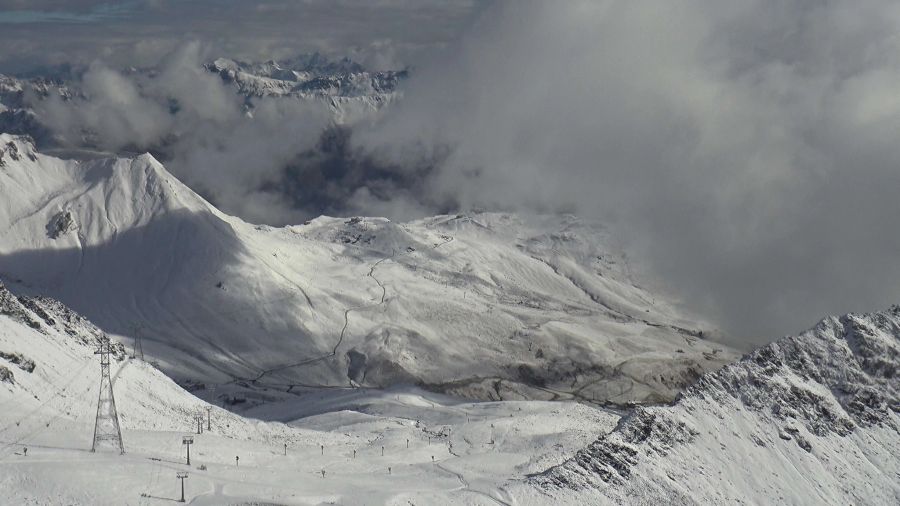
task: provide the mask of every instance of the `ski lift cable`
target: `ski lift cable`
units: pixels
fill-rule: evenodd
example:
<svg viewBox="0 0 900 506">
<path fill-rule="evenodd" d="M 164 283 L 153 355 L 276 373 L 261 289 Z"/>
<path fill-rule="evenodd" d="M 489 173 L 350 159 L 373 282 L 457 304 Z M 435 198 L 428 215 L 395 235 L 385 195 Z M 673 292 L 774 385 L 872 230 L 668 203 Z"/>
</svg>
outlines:
<svg viewBox="0 0 900 506">
<path fill-rule="evenodd" d="M 22 435 L 10 442 L 6 443 L 0 451 L 5 451 L 9 448 L 20 444 L 24 441 L 30 439 L 49 427 L 57 419 L 65 412 L 65 404 L 63 404 L 57 412 L 44 422 L 37 424 L 35 429 Z M 94 386 L 92 383 L 87 389 L 83 389 L 69 399 L 69 404 L 74 405 L 76 401 L 81 402 L 87 394 L 94 390 Z M 0 457 L 0 462 L 10 456 L 8 455 Z"/>
<path fill-rule="evenodd" d="M 36 407 L 26 414 L 17 420 L 0 429 L 0 434 L 4 433 L 13 426 L 17 426 L 30 417 L 45 407 L 50 402 L 60 395 L 64 393 L 72 386 L 70 382 L 92 363 L 89 359 L 85 363 L 73 373 L 65 378 L 63 382 L 64 386 L 61 387 L 53 382 L 49 382 L 51 387 L 44 390 L 49 392 L 54 386 L 57 390 L 52 396 L 48 397 Z"/>
</svg>

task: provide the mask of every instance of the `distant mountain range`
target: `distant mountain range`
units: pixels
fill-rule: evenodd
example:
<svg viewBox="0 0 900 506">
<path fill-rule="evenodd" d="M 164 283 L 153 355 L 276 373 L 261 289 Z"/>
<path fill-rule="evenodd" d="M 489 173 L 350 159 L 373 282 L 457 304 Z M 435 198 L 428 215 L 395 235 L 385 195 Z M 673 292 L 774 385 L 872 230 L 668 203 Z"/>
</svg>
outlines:
<svg viewBox="0 0 900 506">
<path fill-rule="evenodd" d="M 259 63 L 250 63 L 221 58 L 202 65 L 206 70 L 220 76 L 225 83 L 233 86 L 235 93 L 248 99 L 247 106 L 252 108 L 252 98 L 289 98 L 322 102 L 331 110 L 336 123 L 343 124 L 364 117 L 397 98 L 401 82 L 408 77 L 408 70 L 385 70 L 371 71 L 347 58 L 333 60 L 314 52 L 283 61 L 271 60 Z M 21 77 L 0 75 L 0 132 L 33 137 L 40 147 L 57 147 L 58 142 L 53 135 L 51 125 L 45 124 L 30 105 L 28 100 L 37 100 L 55 93 L 66 99 L 84 98 L 78 84 L 84 71 L 65 67 L 60 69 L 48 69 L 45 75 Z M 154 76 L 158 70 L 153 68 L 127 68 L 120 71 L 126 75 Z M 84 147 L 94 147 L 89 143 Z"/>
<path fill-rule="evenodd" d="M 369 72 L 360 65 L 346 58 L 336 61 L 329 60 L 316 53 L 281 62 L 272 60 L 261 63 L 247 63 L 221 58 L 205 65 L 206 69 L 220 75 L 225 82 L 236 83 L 239 93 L 250 96 L 288 95 L 302 97 L 313 95 L 325 95 L 333 97 L 385 97 L 396 92 L 400 82 L 408 76 L 407 70 L 394 70 Z"/>
</svg>

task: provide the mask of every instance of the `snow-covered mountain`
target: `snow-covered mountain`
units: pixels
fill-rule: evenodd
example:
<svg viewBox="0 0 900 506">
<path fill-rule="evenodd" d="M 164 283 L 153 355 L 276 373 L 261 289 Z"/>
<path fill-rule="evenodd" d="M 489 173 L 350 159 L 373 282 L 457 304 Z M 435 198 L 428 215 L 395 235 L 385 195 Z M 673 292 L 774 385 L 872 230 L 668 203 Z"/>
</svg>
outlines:
<svg viewBox="0 0 900 506">
<path fill-rule="evenodd" d="M 563 464 L 532 477 L 526 484 L 515 488 L 523 504 L 834 504 L 900 504 L 900 305 L 886 311 L 827 318 L 810 331 L 769 344 L 718 371 L 705 375 L 671 406 L 639 408 L 619 422 L 615 430 L 603 436 Z"/>
<path fill-rule="evenodd" d="M 336 61 L 331 60 L 317 53 L 279 62 L 272 60 L 261 63 L 240 62 L 225 58 L 220 58 L 204 66 L 208 71 L 218 74 L 224 82 L 233 86 L 238 94 L 248 97 L 291 98 L 301 100 L 324 102 L 330 109 L 337 123 L 345 124 L 367 117 L 398 97 L 398 84 L 408 76 L 406 70 L 367 71 L 360 65 L 346 58 Z"/>
<path fill-rule="evenodd" d="M 220 212 L 172 176 L 151 155 L 84 162 L 62 160 L 40 154 L 23 138 L 1 135 L 0 150 L 0 277 L 16 292 L 54 296 L 110 332 L 142 341 L 143 349 L 165 372 L 182 381 L 288 389 L 307 387 L 384 387 L 397 384 L 418 384 L 433 390 L 480 398 L 577 398 L 616 403 L 665 401 L 706 371 L 720 366 L 735 357 L 729 348 L 708 340 L 709 329 L 689 319 L 633 282 L 624 258 L 603 228 L 572 217 L 525 217 L 490 213 L 441 216 L 401 224 L 378 218 L 319 218 L 301 225 L 278 228 L 252 225 Z"/>
<path fill-rule="evenodd" d="M 316 53 L 280 62 L 272 60 L 261 63 L 241 62 L 225 58 L 220 58 L 205 65 L 205 69 L 220 75 L 225 82 L 234 82 L 241 93 L 248 96 L 292 95 L 297 96 L 324 95 L 342 97 L 376 96 L 385 97 L 396 92 L 399 82 L 408 75 L 406 70 L 394 70 L 370 72 L 355 62 L 346 58 L 335 62 Z"/>
<path fill-rule="evenodd" d="M 202 65 L 206 70 L 217 75 L 243 100 L 248 110 L 253 110 L 255 99 L 285 99 L 315 102 L 328 108 L 336 124 L 349 124 L 369 116 L 399 97 L 398 85 L 408 76 L 407 70 L 385 70 L 371 71 L 347 58 L 332 60 L 317 53 L 300 55 L 284 61 L 244 62 L 221 58 Z M 0 74 L 0 132 L 19 135 L 28 135 L 37 140 L 39 147 L 54 147 L 62 143 L 67 147 L 95 148 L 90 132 L 85 132 L 84 146 L 72 146 L 55 138 L 52 124 L 35 112 L 33 102 L 57 94 L 65 100 L 86 98 L 80 88 L 80 72 L 67 69 L 57 75 L 22 78 Z M 122 70 L 123 75 L 135 77 L 135 82 L 141 83 L 158 78 L 159 70 L 154 68 L 131 68 Z"/>
<path fill-rule="evenodd" d="M 113 347 L 110 370 L 125 450 L 124 456 L 109 443 L 90 453 L 99 386 L 99 362 L 94 352 L 102 331 L 55 299 L 17 296 L 0 284 L 0 504 L 81 505 L 147 505 L 179 499 L 176 472 L 188 472 L 185 497 L 192 504 L 434 504 L 479 504 L 489 500 L 506 479 L 536 472 L 561 461 L 591 440 L 592 433 L 610 430 L 618 415 L 573 402 L 468 402 L 416 390 L 323 392 L 298 398 L 289 411 L 267 405 L 263 418 L 247 418 L 198 399 L 146 362 L 130 357 L 123 346 Z M 182 439 L 187 433 L 194 437 L 189 466 Z M 196 415 L 204 416 L 199 435 Z"/>
<path fill-rule="evenodd" d="M 900 494 L 896 478 L 900 470 L 900 421 L 896 373 L 900 355 L 900 306 L 880 313 L 829 318 L 810 331 L 769 345 L 718 371 L 706 374 L 672 406 L 638 407 L 626 415 L 573 402 L 466 402 L 410 389 L 318 391 L 278 405 L 266 404 L 249 410 L 253 420 L 197 399 L 148 363 L 130 357 L 127 345 L 114 347 L 111 368 L 126 454 L 104 448 L 89 453 L 99 377 L 94 348 L 103 331 L 59 302 L 45 297 L 16 296 L 0 285 L 0 502 L 11 504 L 152 504 L 180 497 L 175 472 L 188 471 L 186 499 L 193 504 L 520 504 L 896 504 Z M 196 415 L 210 412 L 210 429 L 193 436 L 192 465 L 186 465 L 182 436 L 196 430 Z"/>
<path fill-rule="evenodd" d="M 41 78 L 27 79 L 20 79 L 0 74 L 0 132 L 18 135 L 28 135 L 42 144 L 49 145 L 53 143 L 53 135 L 49 128 L 41 122 L 39 118 L 26 102 L 26 94 L 31 93 L 35 96 L 46 96 L 50 93 L 58 93 L 63 97 L 68 97 L 71 93 L 68 88 L 59 81 Z"/>
</svg>

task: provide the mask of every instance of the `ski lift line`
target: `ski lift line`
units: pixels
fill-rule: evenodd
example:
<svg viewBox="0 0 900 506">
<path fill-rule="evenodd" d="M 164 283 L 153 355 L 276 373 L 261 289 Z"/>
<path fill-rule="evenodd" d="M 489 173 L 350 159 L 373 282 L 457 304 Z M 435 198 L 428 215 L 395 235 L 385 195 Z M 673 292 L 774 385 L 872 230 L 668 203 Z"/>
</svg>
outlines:
<svg viewBox="0 0 900 506">
<path fill-rule="evenodd" d="M 51 396 L 47 398 L 31 411 L 27 414 L 14 422 L 0 429 L 0 434 L 2 434 L 14 425 L 18 425 L 47 405 L 51 401 L 66 391 L 71 385 L 71 381 L 91 364 L 91 361 L 86 361 L 84 365 L 67 377 L 64 382 L 65 384 L 62 388 L 50 381 L 50 387 L 56 387 L 57 391 Z M 44 391 L 48 391 L 51 389 L 49 388 Z"/>
<path fill-rule="evenodd" d="M 47 421 L 42 424 L 39 424 L 35 430 L 21 437 L 12 444 L 19 444 L 22 442 L 30 439 L 46 429 L 49 429 L 57 420 L 63 416 L 63 413 L 67 411 L 63 406 L 57 413 L 50 417 Z M 78 400 L 84 400 L 86 394 L 92 393 L 93 388 L 89 388 L 83 391 L 78 395 L 71 398 L 73 401 Z M 71 408 L 75 403 L 73 402 L 69 407 Z M 77 417 L 73 419 L 73 421 L 78 418 Z"/>
<path fill-rule="evenodd" d="M 91 384 L 87 389 L 81 391 L 74 394 L 60 405 L 56 413 L 44 422 L 38 425 L 36 429 L 20 437 L 11 443 L 7 443 L 4 447 L 4 450 L 10 446 L 18 443 L 35 435 L 41 431 L 47 428 L 65 413 L 69 413 L 71 409 L 75 406 L 76 402 L 84 399 L 85 395 L 91 393 L 93 389 Z M 18 422 L 16 422 L 17 426 L 26 419 L 43 406 L 41 406 L 24 417 Z M 78 414 L 72 419 L 77 421 Z M 12 427 L 10 424 L 4 431 Z M 49 403 L 50 399 L 44 403 L 45 404 Z M 62 392 L 61 390 L 57 395 Z"/>
<path fill-rule="evenodd" d="M 171 310 L 159 304 L 159 310 L 170 313 L 171 316 L 164 318 L 154 318 L 156 328 L 171 326 L 177 326 L 187 333 L 202 340 L 206 344 L 214 348 L 217 352 L 228 356 L 237 363 L 241 363 L 245 368 L 252 368 L 245 358 L 239 355 L 234 355 L 210 338 L 193 331 L 185 322 L 185 318 L 174 314 Z M 142 336 L 142 340 L 162 345 L 189 354 L 191 350 L 186 347 L 179 346 L 172 342 L 168 341 L 162 341 L 153 335 L 172 333 L 159 331 L 157 332 L 149 332 Z M 280 298 L 268 300 L 267 303 L 275 303 L 297 298 L 295 293 L 294 293 Z M 240 309 L 228 312 L 228 316 L 245 313 L 254 310 L 249 307 Z M 317 314 L 313 312 L 315 319 L 321 322 Z M 240 378 L 240 380 L 249 381 L 253 380 L 249 378 Z M 152 326 L 143 328 L 152 330 Z"/>
<path fill-rule="evenodd" d="M 163 465 L 163 461 L 159 458 L 147 457 L 149 460 L 154 461 L 154 465 L 153 470 L 149 473 L 150 481 L 147 487 L 147 493 L 149 494 L 152 489 L 156 484 L 162 471 L 167 467 Z M 167 449 L 173 450 L 176 448 L 172 448 L 179 439 L 177 438 L 172 438 Z M 143 500 L 141 502 L 143 505 Z M 149 505 L 149 498 L 148 503 Z"/>
<path fill-rule="evenodd" d="M 77 360 L 82 358 L 70 350 L 66 350 L 65 353 L 68 357 Z M 15 401 L 15 399 L 10 399 L 0 405 L 0 412 L 4 411 L 7 406 Z M 51 388 L 43 388 L 44 393 L 48 392 Z M 86 366 L 91 362 L 88 359 Z M 2 433 L 4 429 L 0 429 L 0 433 Z M 53 386 L 53 382 L 49 382 L 52 386 Z"/>
<path fill-rule="evenodd" d="M 63 410 L 61 410 L 51 417 L 45 422 L 37 425 L 35 429 L 21 436 L 6 444 L 0 451 L 1 452 L 5 452 L 8 448 L 22 444 L 23 441 L 29 440 L 43 431 L 49 428 L 52 423 L 62 415 Z M 89 388 L 81 392 L 75 397 L 73 397 L 73 400 L 81 400 L 86 394 L 91 392 L 92 388 Z M 7 454 L 7 455 L 0 457 L 0 462 L 11 456 L 13 454 Z"/>
<path fill-rule="evenodd" d="M 162 471 L 166 469 L 166 468 L 163 464 L 162 460 L 155 461 L 154 471 L 151 471 L 150 476 L 150 482 L 147 488 L 147 493 L 149 494 L 152 489 L 158 481 Z M 170 450 L 177 450 L 177 448 L 172 448 L 177 444 L 180 439 L 178 438 L 172 438 L 166 448 Z M 147 498 L 147 504 L 150 504 L 149 495 Z M 144 504 L 143 498 L 140 504 Z"/>
<path fill-rule="evenodd" d="M 161 325 L 176 325 L 182 329 L 185 333 L 201 341 L 212 348 L 217 352 L 229 357 L 237 363 L 241 364 L 245 367 L 249 368 L 251 367 L 243 357 L 235 355 L 219 345 L 211 338 L 198 333 L 194 331 L 185 323 L 185 319 L 176 315 L 169 309 L 159 304 L 159 310 L 170 313 L 173 316 L 163 319 L 154 320 Z M 184 353 L 191 357 L 196 359 L 197 357 L 191 353 L 192 349 L 186 346 L 182 346 L 170 341 L 162 341 L 149 335 L 146 335 L 142 338 L 150 342 L 161 343 L 161 345 Z"/>
</svg>

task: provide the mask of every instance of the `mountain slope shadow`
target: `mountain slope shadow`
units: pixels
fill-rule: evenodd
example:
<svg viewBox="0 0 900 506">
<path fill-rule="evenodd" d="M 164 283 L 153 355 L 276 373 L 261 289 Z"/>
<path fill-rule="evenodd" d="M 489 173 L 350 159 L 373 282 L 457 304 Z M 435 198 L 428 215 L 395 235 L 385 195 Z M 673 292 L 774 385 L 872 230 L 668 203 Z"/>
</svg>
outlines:
<svg viewBox="0 0 900 506">
<path fill-rule="evenodd" d="M 231 225 L 213 214 L 179 209 L 157 215 L 144 225 L 113 233 L 108 240 L 80 247 L 32 249 L 0 254 L 0 278 L 20 293 L 51 296 L 58 299 L 109 332 L 130 336 L 141 334 L 145 353 L 159 362 L 160 367 L 177 380 L 223 381 L 235 376 L 250 376 L 264 367 L 283 362 L 285 354 L 315 355 L 328 347 L 326 341 L 319 346 L 312 341 L 299 316 L 308 304 L 302 294 L 267 281 L 265 269 L 254 262 Z M 92 230 L 76 230 L 81 245 Z"/>
</svg>

